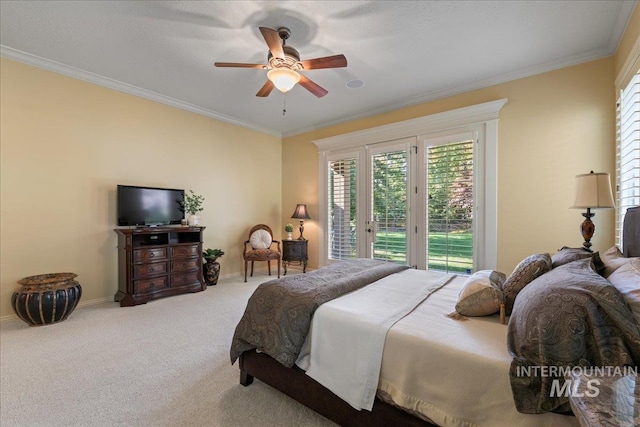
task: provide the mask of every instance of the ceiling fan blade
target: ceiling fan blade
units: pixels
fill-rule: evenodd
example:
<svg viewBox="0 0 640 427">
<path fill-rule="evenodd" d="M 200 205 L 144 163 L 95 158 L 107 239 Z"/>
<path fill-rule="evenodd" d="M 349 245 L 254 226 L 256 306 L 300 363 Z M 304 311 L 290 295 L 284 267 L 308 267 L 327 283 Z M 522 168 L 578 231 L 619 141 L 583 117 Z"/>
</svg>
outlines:
<svg viewBox="0 0 640 427">
<path fill-rule="evenodd" d="M 329 68 L 338 68 L 347 66 L 347 61 L 345 56 L 341 54 L 336 55 L 306 60 L 300 61 L 304 69 L 307 70 Z"/>
<path fill-rule="evenodd" d="M 215 61 L 214 66 L 219 67 L 223 67 L 244 68 L 248 68 L 265 69 L 266 67 L 265 65 L 261 64 L 238 63 L 222 62 L 216 62 Z"/>
<path fill-rule="evenodd" d="M 305 75 L 300 74 L 300 79 L 299 84 L 317 97 L 322 97 L 326 95 L 328 91 L 309 79 Z"/>
<path fill-rule="evenodd" d="M 274 84 L 269 80 L 266 81 L 266 82 L 258 92 L 255 96 L 262 97 L 267 97 L 273 89 L 274 88 Z"/>
<path fill-rule="evenodd" d="M 260 31 L 262 34 L 267 44 L 272 55 L 277 58 L 285 59 L 285 56 L 280 37 L 278 31 L 265 27 L 259 27 Z"/>
</svg>

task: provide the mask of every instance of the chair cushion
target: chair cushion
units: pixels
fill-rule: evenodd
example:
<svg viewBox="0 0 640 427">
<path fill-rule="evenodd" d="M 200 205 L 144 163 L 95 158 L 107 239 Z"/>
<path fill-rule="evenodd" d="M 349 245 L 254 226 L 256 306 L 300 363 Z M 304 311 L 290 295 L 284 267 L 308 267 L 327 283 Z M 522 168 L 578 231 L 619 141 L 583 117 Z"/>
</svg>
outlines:
<svg viewBox="0 0 640 427">
<path fill-rule="evenodd" d="M 259 261 L 276 260 L 280 258 L 280 253 L 277 251 L 269 249 L 256 249 L 247 251 L 244 255 L 244 259 L 248 261 Z"/>
<path fill-rule="evenodd" d="M 249 240 L 251 245 L 253 249 L 266 249 L 270 247 L 272 242 L 272 237 L 269 232 L 263 229 L 258 229 L 252 233 Z"/>
</svg>

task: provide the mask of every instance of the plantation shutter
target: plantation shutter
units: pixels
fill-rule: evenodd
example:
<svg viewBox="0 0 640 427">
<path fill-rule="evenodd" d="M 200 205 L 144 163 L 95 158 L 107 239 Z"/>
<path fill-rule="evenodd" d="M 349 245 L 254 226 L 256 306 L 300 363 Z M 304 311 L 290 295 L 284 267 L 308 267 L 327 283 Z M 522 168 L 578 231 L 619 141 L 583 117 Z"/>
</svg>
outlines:
<svg viewBox="0 0 640 427">
<path fill-rule="evenodd" d="M 427 268 L 449 272 L 471 273 L 473 269 L 473 214 L 474 210 L 473 179 L 474 175 L 473 152 L 473 140 L 466 140 L 427 147 L 426 157 L 427 221 Z"/>
<path fill-rule="evenodd" d="M 377 238 L 373 246 L 373 258 L 404 264 L 407 262 L 407 241 L 406 237 L 407 219 L 407 166 L 408 154 L 406 150 L 376 153 L 371 157 L 372 179 L 371 186 L 373 219 L 376 223 L 377 229 Z"/>
<path fill-rule="evenodd" d="M 355 227 L 357 223 L 356 195 L 357 169 L 357 163 L 355 158 L 348 158 L 328 162 L 328 193 L 329 198 L 328 209 L 329 228 L 328 239 L 328 258 L 335 260 L 357 258 L 356 247 L 356 238 Z"/>
<path fill-rule="evenodd" d="M 616 193 L 616 243 L 620 248 L 622 244 L 623 222 L 627 208 L 634 206 L 640 206 L 640 73 L 636 73 L 625 89 L 621 91 L 617 107 L 616 175 L 617 184 Z"/>
</svg>

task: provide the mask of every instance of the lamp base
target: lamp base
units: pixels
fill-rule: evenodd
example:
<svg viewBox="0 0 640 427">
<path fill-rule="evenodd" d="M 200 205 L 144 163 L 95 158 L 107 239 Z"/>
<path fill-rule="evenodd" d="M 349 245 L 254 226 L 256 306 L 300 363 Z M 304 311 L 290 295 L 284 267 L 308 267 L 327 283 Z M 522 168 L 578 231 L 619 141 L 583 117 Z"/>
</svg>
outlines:
<svg viewBox="0 0 640 427">
<path fill-rule="evenodd" d="M 300 224 L 299 229 L 300 235 L 297 240 L 305 240 L 303 236 L 304 227 L 303 222 L 304 224 L 304 220 L 300 220 Z"/>
<path fill-rule="evenodd" d="M 589 251 L 593 251 L 590 248 L 592 245 L 590 241 L 595 231 L 595 226 L 591 219 L 596 213 L 591 213 L 590 208 L 587 208 L 587 212 L 581 214 L 586 219 L 581 223 L 580 230 L 582 235 L 584 239 L 583 248 Z"/>
</svg>

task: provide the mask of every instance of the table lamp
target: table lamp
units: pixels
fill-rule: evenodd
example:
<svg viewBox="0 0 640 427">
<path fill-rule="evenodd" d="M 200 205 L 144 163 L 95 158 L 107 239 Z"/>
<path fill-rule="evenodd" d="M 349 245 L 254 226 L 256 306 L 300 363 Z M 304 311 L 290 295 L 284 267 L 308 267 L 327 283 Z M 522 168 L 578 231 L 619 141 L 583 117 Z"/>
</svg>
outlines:
<svg viewBox="0 0 640 427">
<path fill-rule="evenodd" d="M 594 173 L 592 170 L 589 174 L 575 175 L 575 201 L 571 208 L 578 209 L 586 209 L 586 212 L 581 214 L 585 218 L 580 227 L 581 233 L 584 239 L 583 247 L 590 251 L 592 245 L 590 241 L 595 231 L 595 226 L 590 219 L 596 214 L 591 212 L 591 209 L 606 209 L 615 207 L 613 198 L 609 173 Z"/>
<path fill-rule="evenodd" d="M 299 228 L 300 234 L 298 240 L 305 240 L 303 236 L 304 225 L 304 219 L 311 219 L 307 212 L 306 204 L 297 204 L 296 208 L 291 218 L 299 219 L 300 224 Z"/>
</svg>

